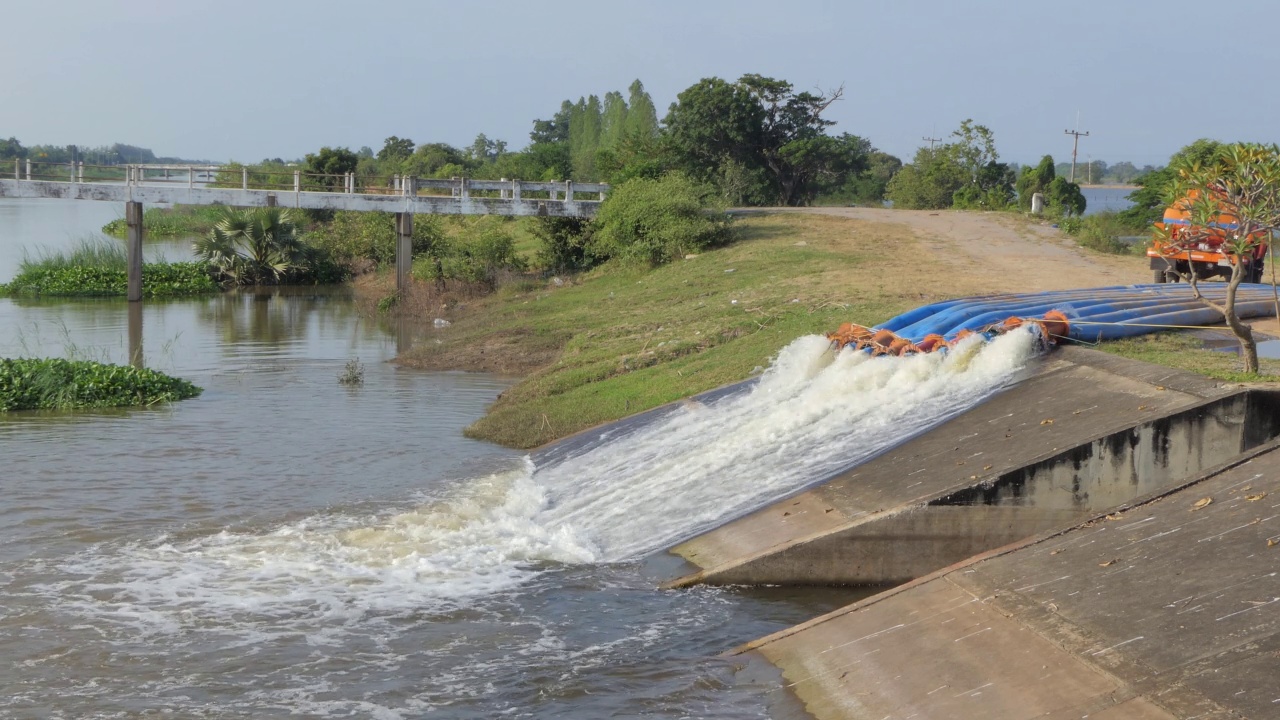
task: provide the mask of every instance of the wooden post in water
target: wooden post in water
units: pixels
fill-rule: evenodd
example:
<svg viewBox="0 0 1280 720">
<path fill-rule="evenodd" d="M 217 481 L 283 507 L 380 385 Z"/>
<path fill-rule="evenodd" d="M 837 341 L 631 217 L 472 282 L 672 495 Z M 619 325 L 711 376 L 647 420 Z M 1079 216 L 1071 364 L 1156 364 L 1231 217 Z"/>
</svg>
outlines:
<svg viewBox="0 0 1280 720">
<path fill-rule="evenodd" d="M 406 295 L 409 288 L 412 258 L 413 213 L 399 212 L 396 216 L 397 239 L 396 252 L 396 284 L 397 294 L 403 299 Z"/>
<path fill-rule="evenodd" d="M 126 205 L 125 212 L 127 231 L 127 300 L 131 302 L 138 302 L 142 300 L 142 245 L 144 232 L 142 203 L 137 201 L 128 201 Z"/>
<path fill-rule="evenodd" d="M 127 323 L 129 364 L 140 369 L 145 366 L 144 361 L 142 339 L 143 305 L 139 302 L 127 303 L 127 309 L 128 318 Z"/>
</svg>

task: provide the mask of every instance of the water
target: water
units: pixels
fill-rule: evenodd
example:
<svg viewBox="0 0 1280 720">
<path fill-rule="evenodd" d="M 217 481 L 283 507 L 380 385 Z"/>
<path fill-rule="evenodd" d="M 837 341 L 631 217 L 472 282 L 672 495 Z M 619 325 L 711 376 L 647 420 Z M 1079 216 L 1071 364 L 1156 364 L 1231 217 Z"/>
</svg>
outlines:
<svg viewBox="0 0 1280 720">
<path fill-rule="evenodd" d="M 131 717 L 171 710 L 180 717 L 724 717 L 784 717 L 796 710 L 775 679 L 717 655 L 729 647 L 812 617 L 856 597 L 845 591 L 701 589 L 659 592 L 641 560 L 648 554 L 866 457 L 996 392 L 1024 365 L 1032 350 L 1029 335 L 1011 334 L 984 349 L 976 343 L 948 356 L 899 359 L 829 354 L 822 338 L 801 338 L 787 348 L 753 391 L 705 405 L 690 404 L 614 442 L 534 467 L 526 456 L 460 437 L 460 432 L 510 381 L 478 374 L 414 372 L 387 364 L 402 338 L 362 319 L 342 291 L 301 290 L 146 304 L 141 316 L 146 363 L 203 385 L 202 397 L 163 408 L 70 414 L 21 412 L 0 419 L 0 695 L 0 717 Z M 126 303 L 0 301 L 0 354 L 70 354 L 120 362 L 130 353 Z M 65 242 L 93 228 L 51 222 L 67 209 L 95 205 L 50 202 L 0 207 L 0 238 Z M 364 386 L 348 389 L 335 381 L 345 362 L 356 356 L 366 365 Z"/>
<path fill-rule="evenodd" d="M 1086 200 L 1086 208 L 1085 215 L 1089 215 L 1102 212 L 1117 212 L 1127 209 L 1134 204 L 1126 197 L 1133 191 L 1134 187 L 1104 187 L 1091 186 L 1080 188 Z"/>
</svg>

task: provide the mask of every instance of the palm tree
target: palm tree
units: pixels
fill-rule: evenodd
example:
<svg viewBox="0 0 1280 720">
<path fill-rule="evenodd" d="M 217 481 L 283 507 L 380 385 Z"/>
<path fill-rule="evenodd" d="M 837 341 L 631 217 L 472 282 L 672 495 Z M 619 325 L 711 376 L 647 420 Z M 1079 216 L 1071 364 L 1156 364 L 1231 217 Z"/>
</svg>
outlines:
<svg viewBox="0 0 1280 720">
<path fill-rule="evenodd" d="M 297 236 L 297 225 L 290 210 L 276 207 L 242 209 L 227 209 L 208 235 L 196 241 L 193 246 L 196 255 L 210 266 L 223 284 L 233 285 L 277 284 L 286 280 L 290 273 L 306 268 L 306 251 Z"/>
</svg>

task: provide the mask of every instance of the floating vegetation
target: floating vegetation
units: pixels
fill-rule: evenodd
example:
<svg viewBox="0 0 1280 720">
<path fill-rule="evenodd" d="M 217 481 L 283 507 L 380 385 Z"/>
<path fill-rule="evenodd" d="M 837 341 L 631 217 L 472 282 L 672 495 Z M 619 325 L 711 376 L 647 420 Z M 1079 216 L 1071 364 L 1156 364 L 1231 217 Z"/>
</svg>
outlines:
<svg viewBox="0 0 1280 720">
<path fill-rule="evenodd" d="M 190 382 L 152 370 L 83 360 L 7 358 L 0 360 L 0 412 L 37 409 L 62 410 L 95 408 L 146 406 L 190 398 L 199 395 L 203 390 Z"/>
</svg>

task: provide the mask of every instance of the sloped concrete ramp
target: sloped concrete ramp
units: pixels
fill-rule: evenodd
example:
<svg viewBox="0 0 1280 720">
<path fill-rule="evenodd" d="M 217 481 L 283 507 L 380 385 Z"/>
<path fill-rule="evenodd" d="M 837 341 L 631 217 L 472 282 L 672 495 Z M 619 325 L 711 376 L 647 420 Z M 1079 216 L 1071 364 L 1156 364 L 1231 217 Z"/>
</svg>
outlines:
<svg viewBox="0 0 1280 720">
<path fill-rule="evenodd" d="M 1255 397 L 1203 377 L 1079 348 L 1062 348 L 1040 363 L 1032 377 L 948 422 L 826 482 L 677 545 L 669 552 L 681 560 L 679 577 L 666 578 L 670 588 L 698 584 L 894 584 L 904 582 L 985 551 L 1064 525 L 1196 474 L 1280 433 L 1275 398 Z"/>
<path fill-rule="evenodd" d="M 1273 441 L 1172 491 L 1152 495 L 1116 512 L 967 561 L 738 649 L 735 654 L 765 658 L 782 670 L 787 691 L 795 694 L 815 718 L 941 718 L 997 720 L 1030 718 L 1201 719 L 1280 718 L 1280 451 Z"/>
</svg>

